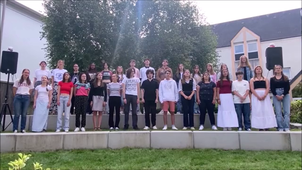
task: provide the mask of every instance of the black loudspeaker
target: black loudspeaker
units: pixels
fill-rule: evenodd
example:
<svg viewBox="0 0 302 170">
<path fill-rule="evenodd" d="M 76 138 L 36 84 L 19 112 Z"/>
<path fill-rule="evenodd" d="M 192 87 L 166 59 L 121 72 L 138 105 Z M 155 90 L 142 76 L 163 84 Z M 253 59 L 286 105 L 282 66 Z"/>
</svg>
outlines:
<svg viewBox="0 0 302 170">
<path fill-rule="evenodd" d="M 18 55 L 18 53 L 17 52 L 3 51 L 2 53 L 1 70 L 2 73 L 11 74 L 15 74 L 17 71 Z"/>
<path fill-rule="evenodd" d="M 269 70 L 273 69 L 275 65 L 281 65 L 283 68 L 283 62 L 282 47 L 268 47 L 266 50 L 266 58 L 267 62 L 266 64 L 266 68 Z"/>
</svg>

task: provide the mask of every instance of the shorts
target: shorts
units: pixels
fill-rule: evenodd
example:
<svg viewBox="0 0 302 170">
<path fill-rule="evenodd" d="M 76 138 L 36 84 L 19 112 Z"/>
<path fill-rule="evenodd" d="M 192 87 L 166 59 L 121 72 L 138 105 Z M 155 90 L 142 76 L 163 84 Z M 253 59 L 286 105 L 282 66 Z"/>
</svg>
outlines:
<svg viewBox="0 0 302 170">
<path fill-rule="evenodd" d="M 169 108 L 170 110 L 170 112 L 174 113 L 175 111 L 175 102 L 171 101 L 165 101 L 164 103 L 163 101 L 162 109 L 164 112 L 168 111 Z"/>
</svg>

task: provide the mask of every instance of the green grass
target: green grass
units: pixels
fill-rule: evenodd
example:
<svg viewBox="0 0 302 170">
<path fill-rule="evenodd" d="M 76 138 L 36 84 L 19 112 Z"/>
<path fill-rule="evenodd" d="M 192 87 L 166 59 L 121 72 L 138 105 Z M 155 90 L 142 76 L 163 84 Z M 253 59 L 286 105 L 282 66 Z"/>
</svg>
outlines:
<svg viewBox="0 0 302 170">
<path fill-rule="evenodd" d="M 218 150 L 210 150 L 188 149 L 179 150 L 165 149 L 125 149 L 117 150 L 106 149 L 102 150 L 82 150 L 66 151 L 46 152 L 30 153 L 32 156 L 27 163 L 28 169 L 32 169 L 32 162 L 38 162 L 42 164 L 44 168 L 58 169 L 91 170 L 97 169 L 108 170 L 122 170 L 126 169 L 133 170 L 149 169 L 158 170 L 177 170 L 188 169 L 192 170 L 196 169 L 209 170 L 272 170 L 301 170 L 302 162 L 301 152 L 269 151 L 244 151 L 236 150 L 232 151 Z M 8 169 L 7 162 L 17 159 L 17 153 L 6 153 L 1 155 L 1 169 Z"/>
</svg>

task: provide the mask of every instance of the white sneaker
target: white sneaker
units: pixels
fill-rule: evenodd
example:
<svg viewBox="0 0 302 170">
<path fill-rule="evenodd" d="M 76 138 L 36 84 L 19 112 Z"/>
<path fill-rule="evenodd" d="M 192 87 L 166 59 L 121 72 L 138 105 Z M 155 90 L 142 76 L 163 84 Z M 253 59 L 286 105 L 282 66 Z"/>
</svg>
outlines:
<svg viewBox="0 0 302 170">
<path fill-rule="evenodd" d="M 117 128 L 116 126 L 115 130 L 119 130 L 118 126 Z"/>
<path fill-rule="evenodd" d="M 153 130 L 157 130 L 157 127 L 155 126 L 152 127 Z"/>
<path fill-rule="evenodd" d="M 150 127 L 146 126 L 145 125 L 144 130 L 149 130 L 149 128 Z"/>
<path fill-rule="evenodd" d="M 193 127 L 189 128 L 192 130 L 195 130 L 195 128 Z"/>
<path fill-rule="evenodd" d="M 247 131 L 251 131 L 251 129 L 247 129 Z"/>
<path fill-rule="evenodd" d="M 162 109 L 158 114 L 162 115 L 164 113 Z"/>
<path fill-rule="evenodd" d="M 56 132 L 60 132 L 62 130 L 58 129 L 57 128 Z"/>
<path fill-rule="evenodd" d="M 171 114 L 168 110 L 167 114 Z"/>
<path fill-rule="evenodd" d="M 110 130 L 114 130 L 114 128 L 112 127 L 110 127 Z"/>
<path fill-rule="evenodd" d="M 26 133 L 26 130 L 21 130 L 21 133 Z"/>
<path fill-rule="evenodd" d="M 202 125 L 200 125 L 199 129 L 200 131 L 204 129 L 204 126 Z"/>
<path fill-rule="evenodd" d="M 227 128 L 228 131 L 232 131 L 232 128 L 228 127 L 230 128 Z"/>
<path fill-rule="evenodd" d="M 172 125 L 172 130 L 179 130 L 174 126 L 176 125 Z"/>
<path fill-rule="evenodd" d="M 83 126 L 81 129 L 82 132 L 85 132 L 85 128 Z"/>
<path fill-rule="evenodd" d="M 163 128 L 163 130 L 167 130 L 167 126 L 166 124 Z"/>
<path fill-rule="evenodd" d="M 227 128 L 223 128 L 223 131 L 227 131 L 229 129 Z"/>
<path fill-rule="evenodd" d="M 74 131 L 75 132 L 79 132 L 80 129 L 78 128 L 80 127 L 76 127 Z"/>
<path fill-rule="evenodd" d="M 65 131 L 66 133 L 70 131 L 68 130 L 67 128 Z"/>
<path fill-rule="evenodd" d="M 212 127 L 212 130 L 217 130 L 217 128 L 214 124 Z"/>
<path fill-rule="evenodd" d="M 277 131 L 281 132 L 284 130 L 280 129 Z"/>
<path fill-rule="evenodd" d="M 18 133 L 18 131 L 16 130 L 14 130 L 13 133 Z"/>
<path fill-rule="evenodd" d="M 242 131 L 242 128 L 238 128 L 238 131 Z"/>
<path fill-rule="evenodd" d="M 187 127 L 183 127 L 183 130 L 187 130 Z"/>
<path fill-rule="evenodd" d="M 179 112 L 175 113 L 178 114 L 182 114 Z"/>
</svg>

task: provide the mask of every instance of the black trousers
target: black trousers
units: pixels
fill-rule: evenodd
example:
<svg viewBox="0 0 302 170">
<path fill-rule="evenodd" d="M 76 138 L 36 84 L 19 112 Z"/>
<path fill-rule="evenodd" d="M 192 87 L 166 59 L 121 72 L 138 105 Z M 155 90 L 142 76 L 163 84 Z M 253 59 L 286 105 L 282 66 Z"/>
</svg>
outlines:
<svg viewBox="0 0 302 170">
<path fill-rule="evenodd" d="M 183 121 L 184 127 L 194 127 L 194 106 L 195 100 L 194 96 L 189 100 L 185 99 L 182 95 L 181 97 L 182 106 L 183 114 Z M 184 91 L 184 94 L 188 96 L 192 93 L 190 92 L 188 92 Z"/>
<path fill-rule="evenodd" d="M 137 116 L 137 96 L 133 95 L 125 95 L 127 103 L 125 104 L 124 109 L 125 119 L 124 128 L 128 128 L 129 126 L 129 119 L 130 103 L 132 107 L 132 126 L 133 128 L 137 128 L 137 119 L 138 121 Z"/>
<path fill-rule="evenodd" d="M 109 127 L 119 127 L 120 117 L 120 113 L 121 101 L 121 97 L 119 96 L 110 96 L 109 99 Z M 114 113 L 114 108 L 116 112 L 115 123 L 115 125 L 113 119 Z"/>
<path fill-rule="evenodd" d="M 71 103 L 70 114 L 74 114 L 74 112 L 75 108 L 74 110 L 75 104 L 75 98 L 76 97 L 72 96 Z"/>
<path fill-rule="evenodd" d="M 88 102 L 88 96 L 75 96 L 75 101 L 76 109 L 75 107 L 76 121 L 76 127 L 85 127 L 86 125 L 86 110 Z M 80 116 L 82 116 L 81 124 L 80 122 Z"/>
<path fill-rule="evenodd" d="M 151 114 L 151 120 L 152 126 L 156 126 L 156 105 L 155 101 L 145 101 L 144 105 L 145 111 L 145 126 L 150 127 L 150 112 Z"/>
<path fill-rule="evenodd" d="M 200 125 L 204 125 L 205 120 L 205 116 L 208 111 L 209 119 L 210 117 L 210 122 L 212 126 L 215 125 L 214 109 L 215 105 L 213 104 L 211 100 L 201 100 L 199 105 L 200 111 Z"/>
</svg>

